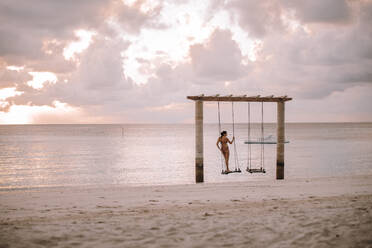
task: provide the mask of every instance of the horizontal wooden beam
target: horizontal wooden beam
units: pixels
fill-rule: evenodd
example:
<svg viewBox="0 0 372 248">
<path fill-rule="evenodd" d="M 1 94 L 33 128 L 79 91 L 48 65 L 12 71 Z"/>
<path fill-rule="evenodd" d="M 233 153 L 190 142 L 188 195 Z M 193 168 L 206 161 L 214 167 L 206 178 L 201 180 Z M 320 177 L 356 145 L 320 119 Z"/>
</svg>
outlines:
<svg viewBox="0 0 372 248">
<path fill-rule="evenodd" d="M 187 99 L 194 100 L 194 101 L 198 100 L 203 101 L 214 101 L 235 102 L 283 102 L 292 100 L 292 98 L 285 96 L 274 97 L 273 95 L 271 96 L 267 96 L 261 97 L 260 95 L 256 96 L 245 96 L 247 95 L 239 96 L 235 96 L 231 95 L 225 96 L 216 95 L 212 96 L 198 95 L 200 96 L 187 96 Z"/>
</svg>

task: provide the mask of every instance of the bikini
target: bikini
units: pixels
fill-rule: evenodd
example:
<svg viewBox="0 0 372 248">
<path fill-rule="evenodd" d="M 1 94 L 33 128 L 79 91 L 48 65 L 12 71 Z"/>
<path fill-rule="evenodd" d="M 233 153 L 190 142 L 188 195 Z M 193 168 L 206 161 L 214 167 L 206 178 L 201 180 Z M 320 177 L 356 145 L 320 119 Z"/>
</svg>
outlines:
<svg viewBox="0 0 372 248">
<path fill-rule="evenodd" d="M 223 141 L 222 137 L 220 141 L 221 143 L 221 149 L 222 153 L 224 153 L 229 152 L 229 148 L 227 144 L 228 140 L 227 141 L 227 137 L 223 143 Z"/>
</svg>

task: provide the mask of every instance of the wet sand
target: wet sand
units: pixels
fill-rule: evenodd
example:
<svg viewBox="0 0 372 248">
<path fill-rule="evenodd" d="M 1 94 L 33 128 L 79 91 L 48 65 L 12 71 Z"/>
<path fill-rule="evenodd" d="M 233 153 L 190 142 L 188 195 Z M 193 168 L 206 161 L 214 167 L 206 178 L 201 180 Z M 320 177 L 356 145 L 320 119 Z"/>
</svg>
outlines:
<svg viewBox="0 0 372 248">
<path fill-rule="evenodd" d="M 4 191 L 0 192 L 0 248 L 9 247 L 372 247 L 372 175 L 337 178 L 299 179 L 295 180 L 233 183 L 143 187 L 108 186 L 102 187 L 63 187 Z"/>
</svg>

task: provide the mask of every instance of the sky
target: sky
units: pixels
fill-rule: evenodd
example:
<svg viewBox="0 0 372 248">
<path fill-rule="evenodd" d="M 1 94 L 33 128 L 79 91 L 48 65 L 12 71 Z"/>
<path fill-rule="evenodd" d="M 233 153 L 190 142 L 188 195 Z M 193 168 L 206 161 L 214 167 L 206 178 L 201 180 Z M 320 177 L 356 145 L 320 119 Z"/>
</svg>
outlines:
<svg viewBox="0 0 372 248">
<path fill-rule="evenodd" d="M 186 99 L 186 95 L 272 95 L 293 97 L 292 101 L 286 103 L 286 122 L 357 122 L 372 121 L 372 1 L 366 0 L 255 0 L 158 0 L 66 0 L 62 1 L 42 0 L 1 0 L 0 8 L 0 124 L 113 123 L 192 123 L 194 119 L 194 103 Z M 217 103 L 204 103 L 205 122 L 217 122 Z M 268 103 L 263 106 L 265 110 L 264 121 L 271 122 L 276 120 L 276 103 Z M 247 103 L 235 103 L 237 122 L 244 122 L 247 117 Z M 223 121 L 231 121 L 231 104 L 226 103 L 222 105 Z M 260 119 L 260 104 L 252 104 L 252 121 Z"/>
</svg>

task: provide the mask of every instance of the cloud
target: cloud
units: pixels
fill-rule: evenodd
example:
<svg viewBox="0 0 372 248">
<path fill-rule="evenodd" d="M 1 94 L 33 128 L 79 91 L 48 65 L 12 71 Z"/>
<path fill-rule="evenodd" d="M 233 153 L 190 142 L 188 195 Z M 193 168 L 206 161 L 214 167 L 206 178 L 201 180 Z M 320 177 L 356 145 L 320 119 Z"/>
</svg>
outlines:
<svg viewBox="0 0 372 248">
<path fill-rule="evenodd" d="M 299 20 L 305 23 L 329 23 L 338 24 L 347 23 L 351 18 L 351 7 L 352 3 L 346 0 L 315 0 L 311 1 L 303 0 L 292 0 L 288 1 L 282 1 L 283 5 L 284 5 L 295 10 L 296 16 Z"/>
<path fill-rule="evenodd" d="M 12 61 L 11 63 L 18 65 L 24 64 L 25 60 L 34 60 L 47 57 L 42 50 L 44 41 L 56 39 L 62 44 L 66 44 L 73 36 L 73 31 L 77 29 L 92 29 L 99 25 L 106 17 L 105 9 L 110 1 L 92 0 L 75 1 L 71 0 L 63 1 L 51 1 L 43 0 L 29 1 L 25 0 L 17 1 L 6 0 L 0 2 L 0 35 L 2 38 L 0 41 L 0 56 Z"/>
<path fill-rule="evenodd" d="M 305 122 L 309 121 L 309 115 L 314 116 L 313 120 L 320 122 L 372 122 L 372 105 L 369 103 L 372 96 L 372 85 L 363 85 L 348 88 L 340 91 L 336 91 L 321 99 L 295 99 L 295 101 L 286 103 L 286 120 L 292 122 Z"/>
<path fill-rule="evenodd" d="M 247 30 L 250 35 L 254 37 L 261 38 L 265 36 L 269 32 L 275 32 L 282 29 L 280 18 L 281 10 L 279 3 L 276 1 L 271 1 L 265 0 L 261 1 L 249 0 L 233 0 L 227 4 L 227 8 L 228 8 L 237 13 L 237 20 L 242 27 Z"/>
<path fill-rule="evenodd" d="M 124 31 L 131 32 L 139 32 L 142 26 L 161 27 L 161 25 L 151 21 L 158 12 L 160 7 L 150 10 L 146 13 L 141 12 L 141 7 L 144 1 L 138 1 L 135 5 L 130 7 L 123 4 L 122 1 L 116 0 L 111 1 L 105 0 L 75 0 L 57 1 L 37 0 L 32 2 L 25 0 L 16 1 L 6 0 L 0 2 L 0 57 L 4 58 L 9 64 L 14 65 L 25 66 L 37 71 L 65 72 L 74 70 L 75 64 L 70 61 L 66 61 L 63 56 L 63 49 L 68 46 L 71 42 L 76 41 L 75 30 L 99 30 L 101 35 L 115 35 L 107 27 L 109 21 L 116 18 Z"/>
<path fill-rule="evenodd" d="M 32 79 L 32 76 L 26 72 L 22 70 L 12 70 L 7 68 L 8 66 L 5 62 L 1 63 L 0 61 L 0 89 L 3 88 L 14 87 L 15 85 L 24 83 Z"/>
<path fill-rule="evenodd" d="M 288 94 L 298 98 L 324 98 L 336 91 L 343 91 L 348 88 L 371 83 L 372 81 L 370 70 L 372 63 L 371 57 L 372 45 L 372 34 L 370 30 L 372 10 L 370 1 L 359 2 L 351 8 L 349 2 L 337 1 L 311 1 L 311 7 L 304 17 L 301 9 L 306 4 L 301 1 L 295 1 L 289 5 L 287 1 L 280 6 L 282 13 L 286 13 L 291 9 L 296 9 L 295 19 L 289 20 L 293 24 L 299 21 L 304 23 L 296 23 L 295 28 L 286 26 L 281 32 L 269 32 L 262 36 L 262 46 L 259 52 L 257 61 L 251 65 L 251 73 L 247 74 L 245 79 L 241 79 L 234 86 L 237 91 L 252 90 L 257 92 L 261 90 L 269 94 Z M 316 9 L 338 4 L 345 7 L 335 7 L 329 13 L 330 17 L 315 15 L 310 18 L 311 13 L 316 11 Z M 317 25 L 309 25 L 304 21 L 317 23 Z M 328 25 L 331 23 L 344 25 Z M 355 17 L 351 21 L 350 16 Z M 252 25 L 256 23 L 253 20 Z"/>
<path fill-rule="evenodd" d="M 242 56 L 241 51 L 236 42 L 232 40 L 232 34 L 230 31 L 217 29 L 212 34 L 207 44 L 197 44 L 190 47 L 190 56 L 195 74 L 195 78 L 206 83 L 214 83 L 223 81 L 234 80 L 240 77 L 244 73 L 248 73 L 242 62 Z"/>
<path fill-rule="evenodd" d="M 162 5 L 159 3 L 153 6 L 149 4 L 155 1 L 149 1 L 141 0 L 139 1 L 135 1 L 134 4 L 129 6 L 119 1 L 115 3 L 113 7 L 115 13 L 114 17 L 119 25 L 123 28 L 122 29 L 131 34 L 138 34 L 143 27 L 150 28 L 166 28 L 166 25 L 157 21 L 157 17 L 158 17 L 162 9 Z"/>
<path fill-rule="evenodd" d="M 2 101 L 2 110 L 11 112 L 12 119 L 17 109 L 38 109 L 29 120 L 39 122 L 62 122 L 63 105 L 69 110 L 67 121 L 78 122 L 79 115 L 88 121 L 109 122 L 135 121 L 145 122 L 188 121 L 193 111 L 191 103 L 186 99 L 186 95 L 207 94 L 232 94 L 291 95 L 297 102 L 288 108 L 296 120 L 316 120 L 316 116 L 303 115 L 301 111 L 311 112 L 314 103 L 323 120 L 348 120 L 347 115 L 352 119 L 367 120 L 361 116 L 372 112 L 371 108 L 360 108 L 367 103 L 357 97 L 368 97 L 371 90 L 372 69 L 372 1 L 267 1 L 236 0 L 228 1 L 212 1 L 205 5 L 198 1 L 182 0 L 182 18 L 168 21 L 164 14 L 176 9 L 166 1 L 155 1 L 139 0 L 130 5 L 118 0 L 108 1 L 11 1 L 7 0 L 0 2 L 0 88 L 12 88 L 24 94 L 10 96 Z M 75 59 L 67 60 L 63 55 L 67 46 L 80 42 L 75 33 L 78 29 L 95 34 L 88 45 L 74 54 Z M 31 87 L 26 83 L 31 80 L 30 72 L 55 73 L 57 80 L 52 84 L 47 83 L 37 89 Z M 353 99 L 343 113 L 334 109 L 342 103 L 337 97 Z M 134 68 L 147 80 L 139 82 L 128 72 Z M 7 66 L 23 66 L 23 70 L 7 70 Z M 182 30 L 178 29 L 180 21 L 185 21 Z M 361 109 L 358 115 L 354 115 L 355 109 Z M 192 30 L 188 29 L 187 23 L 192 23 Z M 190 17 L 197 18 L 195 22 L 190 21 Z M 251 44 L 244 43 L 247 39 Z M 253 52 L 255 56 L 248 57 Z M 63 104 L 56 106 L 56 102 Z"/>
<path fill-rule="evenodd" d="M 92 45 L 81 54 L 80 63 L 78 69 L 72 72 L 69 76 L 67 82 L 60 81 L 53 85 L 47 85 L 41 89 L 37 90 L 31 89 L 23 86 L 22 90 L 28 92 L 27 97 L 15 97 L 13 100 L 15 104 L 22 104 L 30 102 L 39 105 L 45 105 L 55 100 L 66 102 L 75 106 L 92 105 L 104 105 L 110 102 L 120 101 L 122 92 L 132 87 L 132 82 L 124 77 L 122 65 L 122 59 L 119 51 L 124 50 L 127 43 L 120 39 L 107 40 L 97 36 Z"/>
</svg>

